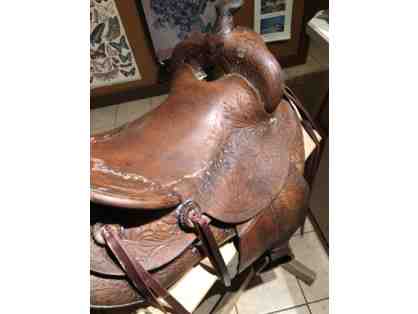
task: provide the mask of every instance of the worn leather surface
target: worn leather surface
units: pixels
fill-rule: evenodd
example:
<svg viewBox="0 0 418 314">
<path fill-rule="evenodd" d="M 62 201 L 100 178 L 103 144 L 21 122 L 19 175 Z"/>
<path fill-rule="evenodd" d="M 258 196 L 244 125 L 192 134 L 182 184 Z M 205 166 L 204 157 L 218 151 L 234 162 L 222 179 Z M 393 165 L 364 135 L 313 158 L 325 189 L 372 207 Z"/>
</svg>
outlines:
<svg viewBox="0 0 418 314">
<path fill-rule="evenodd" d="M 218 245 L 234 239 L 240 253 L 240 272 L 273 246 L 285 244 L 304 219 L 308 188 L 303 176 L 304 162 L 304 149 L 300 123 L 289 103 L 283 96 L 282 71 L 277 61 L 268 50 L 260 36 L 250 30 L 233 26 L 231 14 L 222 9 L 213 34 L 194 34 L 177 46 L 173 54 L 173 81 L 168 99 L 155 110 L 138 119 L 119 128 L 91 138 L 91 282 L 91 307 L 96 308 L 122 307 L 140 303 L 144 300 L 131 285 L 124 271 L 100 239 L 100 224 L 118 225 L 121 240 L 128 253 L 164 287 L 170 287 L 205 256 L 194 232 L 180 227 L 175 207 L 190 198 L 198 204 L 204 214 L 212 218 L 210 228 Z M 211 82 L 198 80 L 199 73 L 207 66 L 217 64 L 226 72 L 220 79 Z"/>
<path fill-rule="evenodd" d="M 124 227 L 123 236 L 123 243 L 132 256 L 147 270 L 154 270 L 165 265 L 191 247 L 192 242 L 196 239 L 196 235 L 192 232 L 185 232 L 179 227 L 175 210 L 161 212 L 157 215 L 144 212 L 140 214 L 125 213 L 118 213 L 118 210 L 106 208 L 92 204 L 92 210 L 97 218 L 92 220 L 91 225 L 90 250 L 90 268 L 92 272 L 99 274 L 125 277 L 125 273 L 110 255 L 106 248 L 94 239 L 94 227 L 98 222 L 112 224 L 116 224 Z M 218 224 L 212 226 L 215 237 L 220 241 L 223 241 L 236 233 L 233 227 L 223 224 L 221 228 Z M 104 215 L 107 219 L 101 219 Z M 109 215 L 109 211 L 114 211 L 110 214 Z"/>
<path fill-rule="evenodd" d="M 102 253 L 99 255 L 91 255 L 90 294 L 91 307 L 116 306 L 121 306 L 135 302 L 140 303 L 144 300 L 129 283 L 124 272 L 111 257 L 106 257 L 106 248 L 98 246 L 92 239 L 91 244 L 95 248 L 90 252 L 93 254 Z M 169 287 L 182 277 L 188 270 L 199 262 L 204 257 L 202 252 L 195 246 L 189 245 L 177 251 L 170 243 L 166 243 L 166 246 L 162 245 L 163 249 L 158 255 L 159 257 L 166 258 L 165 256 L 169 251 L 176 252 L 176 257 L 162 267 L 156 269 L 152 269 L 151 272 L 160 283 L 165 287 Z M 235 236 L 235 229 L 226 227 L 211 226 L 216 240 L 220 245 Z M 138 229 L 132 228 L 139 236 L 136 241 L 136 245 L 128 246 L 132 251 L 132 254 L 136 254 L 135 248 L 142 246 L 141 238 L 143 235 Z M 154 240 L 154 249 L 158 246 L 158 240 L 163 230 L 157 230 L 147 235 Z"/>
<path fill-rule="evenodd" d="M 131 195 L 159 195 L 166 192 L 175 195 L 181 195 L 182 199 L 193 198 L 209 215 L 222 221 L 235 223 L 244 221 L 256 215 L 257 211 L 267 206 L 283 185 L 289 166 L 289 155 L 283 142 L 287 139 L 279 133 L 284 132 L 279 127 L 282 118 L 279 111 L 276 115 L 266 113 L 252 85 L 235 73 L 215 82 L 198 81 L 194 76 L 190 66 L 184 65 L 175 78 L 183 83 L 176 86 L 166 101 L 156 111 L 122 129 L 113 135 L 99 141 L 92 141 L 91 150 L 91 182 L 93 199 L 108 205 L 130 207 L 121 198 L 132 200 Z M 138 208 L 136 203 L 132 201 L 132 206 Z M 116 196 L 111 199 L 112 192 Z"/>
</svg>

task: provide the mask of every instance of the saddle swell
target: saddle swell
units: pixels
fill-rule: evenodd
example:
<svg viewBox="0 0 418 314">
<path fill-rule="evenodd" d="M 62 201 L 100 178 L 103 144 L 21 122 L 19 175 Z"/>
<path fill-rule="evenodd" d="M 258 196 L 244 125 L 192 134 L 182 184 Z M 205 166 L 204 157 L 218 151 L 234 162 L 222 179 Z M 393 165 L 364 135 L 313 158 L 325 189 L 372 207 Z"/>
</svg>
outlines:
<svg viewBox="0 0 418 314">
<path fill-rule="evenodd" d="M 192 65 L 196 74 L 211 65 L 219 65 L 226 74 L 235 73 L 242 75 L 255 89 L 259 93 L 266 112 L 271 113 L 273 112 L 282 99 L 284 86 L 283 79 L 283 72 L 275 57 L 271 54 L 261 37 L 255 32 L 250 29 L 242 27 L 233 27 L 232 15 L 227 11 L 219 15 L 217 23 L 220 25 L 215 33 L 204 34 L 200 33 L 193 33 L 185 40 L 178 44 L 174 50 L 172 58 L 172 63 L 175 71 L 179 66 L 185 63 Z"/>
<path fill-rule="evenodd" d="M 301 125 L 289 101 L 283 97 L 284 89 L 280 66 L 259 35 L 249 30 L 233 26 L 230 10 L 239 6 L 242 1 L 224 1 L 219 10 L 219 18 L 213 34 L 194 34 L 175 48 L 173 55 L 174 73 L 169 96 L 158 108 L 142 117 L 119 128 L 91 138 L 91 307 L 96 308 L 114 308 L 143 303 L 162 308 L 159 297 L 168 296 L 167 302 L 177 313 L 188 313 L 165 291 L 202 259 L 208 256 L 218 275 L 226 286 L 231 282 L 218 247 L 229 241 L 234 241 L 240 254 L 238 272 L 242 271 L 273 246 L 285 245 L 305 217 L 309 189 L 303 177 L 304 153 Z M 198 74 L 209 64 L 220 64 L 226 73 L 219 80 L 209 82 L 200 80 Z"/>
</svg>

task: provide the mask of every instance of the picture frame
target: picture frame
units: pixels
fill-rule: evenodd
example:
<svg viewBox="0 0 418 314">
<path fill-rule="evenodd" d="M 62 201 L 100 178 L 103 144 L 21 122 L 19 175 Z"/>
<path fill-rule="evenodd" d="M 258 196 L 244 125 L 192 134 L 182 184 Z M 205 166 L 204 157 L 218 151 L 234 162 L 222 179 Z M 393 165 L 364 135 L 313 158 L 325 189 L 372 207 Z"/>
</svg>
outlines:
<svg viewBox="0 0 418 314">
<path fill-rule="evenodd" d="M 124 25 L 115 0 L 108 0 L 104 2 L 100 0 L 90 0 L 90 89 L 124 83 L 137 80 L 141 80 L 141 74 L 137 62 L 137 56 L 133 53 L 129 38 L 127 36 Z"/>
<path fill-rule="evenodd" d="M 290 40 L 292 36 L 293 2 L 293 0 L 256 0 L 254 3 L 254 30 L 260 34 L 261 34 L 265 42 L 269 42 Z"/>
<path fill-rule="evenodd" d="M 111 85 L 97 87 L 90 89 L 90 108 L 97 108 L 148 97 L 156 96 L 167 92 L 168 86 L 165 82 L 161 82 L 162 77 L 160 67 L 155 56 L 143 13 L 140 9 L 141 5 L 139 0 L 114 0 L 121 18 L 120 20 L 124 27 L 129 44 L 136 61 L 141 77 L 140 79 L 133 80 Z M 106 3 L 110 1 L 102 1 L 102 3 Z"/>
</svg>

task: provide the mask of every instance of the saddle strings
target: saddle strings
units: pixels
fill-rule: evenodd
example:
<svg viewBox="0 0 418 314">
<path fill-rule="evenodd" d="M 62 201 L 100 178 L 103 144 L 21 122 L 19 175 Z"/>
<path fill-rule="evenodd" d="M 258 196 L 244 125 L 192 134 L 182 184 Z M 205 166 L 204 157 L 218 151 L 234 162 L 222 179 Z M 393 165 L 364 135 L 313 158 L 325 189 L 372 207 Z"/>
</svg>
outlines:
<svg viewBox="0 0 418 314">
<path fill-rule="evenodd" d="M 314 142 L 316 147 L 313 152 L 311 156 L 306 163 L 305 168 L 304 175 L 306 180 L 311 187 L 312 184 L 319 165 L 322 147 L 315 131 L 324 139 L 324 136 L 322 131 L 304 107 L 301 102 L 294 93 L 289 87 L 285 85 L 284 90 L 284 94 L 288 101 L 295 105 L 302 117 L 301 123 L 304 128 L 308 134 Z"/>
</svg>

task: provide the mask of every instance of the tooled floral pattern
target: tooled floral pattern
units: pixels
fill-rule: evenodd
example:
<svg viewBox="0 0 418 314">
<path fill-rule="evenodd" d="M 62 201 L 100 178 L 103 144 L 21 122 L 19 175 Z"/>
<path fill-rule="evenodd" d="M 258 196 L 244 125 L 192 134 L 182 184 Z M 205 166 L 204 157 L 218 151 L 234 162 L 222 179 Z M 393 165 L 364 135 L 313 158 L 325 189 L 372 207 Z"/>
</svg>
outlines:
<svg viewBox="0 0 418 314">
<path fill-rule="evenodd" d="M 150 223 L 129 229 L 126 234 L 128 240 L 147 243 L 148 242 L 165 242 L 170 240 L 173 236 L 177 235 L 181 231 L 177 225 L 177 219 L 174 212 L 160 219 L 154 221 Z"/>
<path fill-rule="evenodd" d="M 140 225 L 136 224 L 134 216 L 131 226 L 124 225 L 122 237 L 128 251 L 140 263 L 148 270 L 164 265 L 185 250 L 195 237 L 192 233 L 186 234 L 178 227 L 175 210 L 165 216 L 147 223 Z M 98 246 L 92 239 L 91 246 L 93 259 L 91 266 L 93 271 L 100 273 L 106 273 L 114 275 L 123 275 L 124 273 L 108 255 L 104 247 Z"/>
<path fill-rule="evenodd" d="M 135 258 L 145 266 L 153 264 L 155 258 L 162 260 L 169 260 L 169 256 L 173 254 L 176 255 L 183 251 L 191 243 L 195 237 L 194 234 L 186 234 L 179 228 L 175 211 L 174 211 L 167 215 L 150 223 L 146 224 L 126 230 L 126 239 L 133 242 L 136 251 Z M 160 257 L 162 253 L 165 257 L 164 258 Z"/>
</svg>

